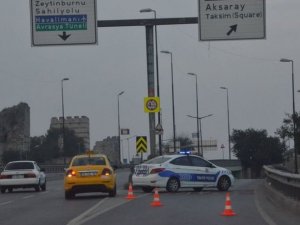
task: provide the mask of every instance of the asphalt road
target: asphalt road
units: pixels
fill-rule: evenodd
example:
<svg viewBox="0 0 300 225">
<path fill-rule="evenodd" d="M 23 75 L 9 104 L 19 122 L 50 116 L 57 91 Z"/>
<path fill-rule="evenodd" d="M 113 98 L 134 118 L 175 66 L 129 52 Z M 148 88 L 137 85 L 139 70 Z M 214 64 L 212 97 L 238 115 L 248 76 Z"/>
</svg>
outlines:
<svg viewBox="0 0 300 225">
<path fill-rule="evenodd" d="M 164 205 L 160 207 L 153 207 L 149 204 L 153 201 L 153 193 L 146 194 L 139 190 L 134 190 L 134 194 L 137 198 L 133 200 L 126 200 L 127 192 L 123 185 L 128 181 L 128 171 L 121 170 L 117 172 L 118 176 L 118 193 L 116 197 L 112 198 L 107 197 L 107 194 L 86 194 L 78 195 L 75 200 L 66 201 L 64 197 L 62 176 L 52 177 L 48 180 L 47 191 L 43 192 L 36 192 L 32 189 L 24 190 L 17 190 L 12 193 L 7 193 L 0 195 L 0 225 L 82 225 L 120 225 L 164 225 L 168 224 L 177 225 L 222 225 L 254 225 L 286 225 L 299 224 L 300 218 L 286 210 L 280 208 L 280 206 L 273 204 L 265 195 L 262 188 L 263 180 L 238 180 L 235 185 L 230 191 L 230 195 L 233 211 L 238 215 L 231 217 L 220 216 L 225 207 L 225 192 L 220 192 L 215 189 L 206 189 L 200 192 L 194 192 L 191 190 L 183 190 L 177 193 L 168 193 L 161 189 L 159 191 L 160 202 Z"/>
</svg>

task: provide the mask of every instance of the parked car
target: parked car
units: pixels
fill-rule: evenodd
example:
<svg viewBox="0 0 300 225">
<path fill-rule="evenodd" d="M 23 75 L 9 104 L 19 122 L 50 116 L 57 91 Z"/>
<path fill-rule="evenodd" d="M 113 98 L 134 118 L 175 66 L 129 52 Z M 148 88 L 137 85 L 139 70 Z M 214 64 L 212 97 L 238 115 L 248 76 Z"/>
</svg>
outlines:
<svg viewBox="0 0 300 225">
<path fill-rule="evenodd" d="M 12 161 L 7 164 L 3 170 L 0 175 L 0 185 L 1 193 L 5 193 L 7 189 L 10 193 L 14 189 L 21 188 L 33 188 L 37 191 L 43 190 L 44 192 L 46 189 L 46 176 L 43 169 L 41 169 L 35 161 Z"/>
<path fill-rule="evenodd" d="M 167 191 L 172 192 L 177 192 L 181 188 L 192 188 L 196 191 L 200 191 L 206 187 L 217 187 L 221 191 L 227 191 L 234 182 L 234 178 L 230 170 L 217 166 L 201 157 L 184 153 L 185 154 L 167 155 L 159 156 L 154 158 L 139 165 L 135 166 L 134 173 L 132 177 L 133 186 L 141 186 L 144 192 L 151 192 L 155 187 L 162 188 L 166 188 Z"/>
<path fill-rule="evenodd" d="M 94 154 L 90 152 L 86 154 L 74 156 L 69 166 L 66 170 L 64 181 L 65 199 L 69 199 L 74 198 L 77 193 L 97 192 L 101 192 L 108 193 L 110 197 L 115 197 L 117 192 L 116 187 L 116 174 L 108 159 L 106 155 L 100 154 Z"/>
</svg>

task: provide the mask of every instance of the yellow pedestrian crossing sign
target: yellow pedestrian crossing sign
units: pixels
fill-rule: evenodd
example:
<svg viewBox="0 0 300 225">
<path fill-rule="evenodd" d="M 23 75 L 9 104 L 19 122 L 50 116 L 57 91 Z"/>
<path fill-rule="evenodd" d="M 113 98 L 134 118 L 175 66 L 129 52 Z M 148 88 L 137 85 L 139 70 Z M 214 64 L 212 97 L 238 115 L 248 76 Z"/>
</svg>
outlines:
<svg viewBox="0 0 300 225">
<path fill-rule="evenodd" d="M 160 110 L 160 98 L 158 97 L 145 97 L 144 100 L 144 112 L 148 113 L 155 112 L 159 112 Z"/>
<path fill-rule="evenodd" d="M 145 136 L 137 136 L 136 139 L 136 149 L 137 153 L 146 153 L 147 151 L 147 137 Z"/>
</svg>

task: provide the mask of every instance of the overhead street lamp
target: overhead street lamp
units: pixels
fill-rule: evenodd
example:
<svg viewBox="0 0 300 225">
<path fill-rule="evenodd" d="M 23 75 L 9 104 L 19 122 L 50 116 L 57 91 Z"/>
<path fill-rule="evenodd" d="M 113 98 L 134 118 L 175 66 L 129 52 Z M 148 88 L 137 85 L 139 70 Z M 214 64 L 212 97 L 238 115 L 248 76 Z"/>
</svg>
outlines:
<svg viewBox="0 0 300 225">
<path fill-rule="evenodd" d="M 198 99 L 198 89 L 197 74 L 193 73 L 187 73 L 188 75 L 193 76 L 196 78 L 196 116 L 198 119 L 199 115 Z M 197 118 L 197 143 L 198 155 L 200 155 L 200 147 L 199 132 L 199 121 Z M 202 147 L 202 144 L 201 145 Z"/>
<path fill-rule="evenodd" d="M 291 62 L 292 70 L 292 101 L 293 113 L 292 117 L 293 123 L 293 132 L 294 146 L 294 150 L 295 158 L 294 156 L 295 173 L 298 173 L 298 166 L 297 157 L 296 140 L 296 130 L 295 115 L 296 117 L 295 110 L 295 104 L 294 87 L 294 61 L 290 59 L 283 58 L 279 60 L 281 61 L 279 62 Z"/>
<path fill-rule="evenodd" d="M 227 98 L 227 119 L 228 127 L 227 125 L 228 129 L 228 144 L 229 156 L 229 160 L 231 160 L 231 151 L 230 136 L 230 123 L 229 108 L 229 97 L 228 88 L 226 87 L 220 87 L 220 89 L 226 90 Z"/>
<path fill-rule="evenodd" d="M 64 107 L 64 96 L 63 83 L 64 81 L 68 81 L 70 79 L 68 78 L 63 78 L 61 81 L 61 88 L 62 104 L 62 134 L 63 138 L 62 145 L 62 150 L 64 166 L 66 165 L 66 161 L 65 148 L 65 124 Z"/>
<path fill-rule="evenodd" d="M 172 104 L 173 120 L 173 138 L 174 150 L 176 153 L 176 133 L 175 116 L 175 112 L 174 95 L 174 86 L 173 69 L 173 61 L 172 52 L 164 50 L 163 51 L 159 51 L 164 54 L 169 54 L 171 58 L 170 57 L 171 61 L 171 74 L 172 90 Z"/>
<path fill-rule="evenodd" d="M 157 97 L 160 97 L 159 77 L 159 73 L 158 58 L 158 49 L 157 32 L 157 25 L 155 25 L 155 39 L 156 63 L 156 73 L 157 91 Z M 156 20 L 156 10 L 154 10 L 150 8 L 140 9 L 140 13 L 144 13 L 153 12 L 155 20 Z M 159 136 L 159 154 L 162 155 L 162 137 L 160 133 Z M 159 109 L 158 116 L 158 124 L 161 125 L 161 116 L 160 111 Z"/>
<path fill-rule="evenodd" d="M 118 118 L 118 149 L 119 155 L 120 165 L 122 161 L 121 156 L 121 142 L 120 135 L 121 137 L 120 128 L 120 114 L 119 101 L 119 97 L 125 92 L 123 91 L 117 94 L 117 102 Z"/>
<path fill-rule="evenodd" d="M 138 136 L 136 135 L 132 136 L 122 139 L 124 140 L 127 140 L 127 154 L 128 164 L 130 164 L 130 145 L 129 140 Z"/>
<path fill-rule="evenodd" d="M 201 154 L 197 153 L 202 156 L 203 156 L 203 146 L 202 131 L 201 120 L 208 117 L 212 116 L 214 114 L 208 114 L 208 115 L 200 117 L 196 116 L 198 117 L 195 117 L 190 115 L 186 115 L 191 118 L 196 118 L 199 122 L 200 132 L 199 130 L 200 136 L 200 141 L 201 145 L 200 143 L 201 149 Z"/>
</svg>

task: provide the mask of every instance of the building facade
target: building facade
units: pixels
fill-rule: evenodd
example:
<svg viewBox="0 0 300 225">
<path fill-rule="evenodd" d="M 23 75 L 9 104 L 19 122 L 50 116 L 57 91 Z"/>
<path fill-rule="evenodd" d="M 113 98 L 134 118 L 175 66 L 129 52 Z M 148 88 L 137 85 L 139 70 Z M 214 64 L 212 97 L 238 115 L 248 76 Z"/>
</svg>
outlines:
<svg viewBox="0 0 300 225">
<path fill-rule="evenodd" d="M 120 163 L 120 158 L 118 141 L 119 141 L 117 136 L 112 136 L 114 137 L 106 137 L 108 138 L 101 140 L 103 141 L 97 141 L 93 149 L 94 151 L 95 152 L 107 155 L 107 156 L 113 165 L 119 165 Z"/>
<path fill-rule="evenodd" d="M 84 146 L 85 150 L 90 149 L 90 137 L 89 118 L 85 116 L 80 116 L 82 117 L 77 116 L 71 117 L 69 116 L 65 118 L 64 123 L 64 127 L 70 130 L 73 130 L 76 136 L 83 139 L 84 141 Z M 52 119 L 51 117 L 50 129 L 53 128 L 59 129 L 62 128 L 63 119 L 62 117 L 56 118 L 58 117 L 53 117 Z"/>
<path fill-rule="evenodd" d="M 29 151 L 30 145 L 30 108 L 27 103 L 19 103 L 18 105 L 11 107 L 3 109 L 0 113 L 0 157 L 4 151 L 16 151 L 20 153 L 20 159 Z"/>
</svg>

